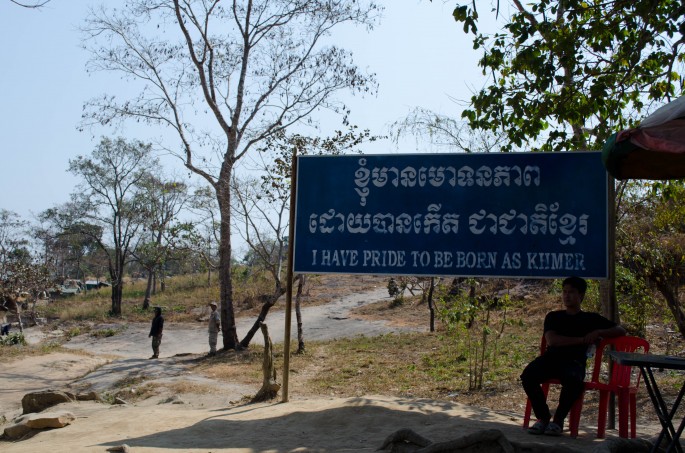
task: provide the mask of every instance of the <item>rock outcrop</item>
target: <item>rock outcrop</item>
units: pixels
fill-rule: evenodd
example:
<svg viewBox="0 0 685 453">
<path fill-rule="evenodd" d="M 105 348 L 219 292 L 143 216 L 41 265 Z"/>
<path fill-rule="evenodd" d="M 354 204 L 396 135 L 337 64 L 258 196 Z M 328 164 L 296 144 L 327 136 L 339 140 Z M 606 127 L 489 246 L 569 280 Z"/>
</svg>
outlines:
<svg viewBox="0 0 685 453">
<path fill-rule="evenodd" d="M 72 413 L 65 411 L 54 411 L 56 412 L 37 413 L 25 414 L 15 419 L 13 424 L 5 428 L 4 433 L 5 438 L 12 440 L 20 439 L 34 430 L 61 428 L 71 424 L 76 418 Z"/>
</svg>

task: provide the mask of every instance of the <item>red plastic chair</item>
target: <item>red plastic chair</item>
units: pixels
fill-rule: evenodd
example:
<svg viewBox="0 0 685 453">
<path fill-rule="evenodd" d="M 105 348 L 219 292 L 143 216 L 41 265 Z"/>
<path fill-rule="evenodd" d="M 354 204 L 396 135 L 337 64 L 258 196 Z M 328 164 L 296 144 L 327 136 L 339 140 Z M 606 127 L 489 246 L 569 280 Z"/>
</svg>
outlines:
<svg viewBox="0 0 685 453">
<path fill-rule="evenodd" d="M 636 399 L 641 376 L 639 370 L 633 374 L 633 367 L 622 365 L 612 362 L 608 383 L 600 382 L 599 372 L 601 367 L 596 367 L 591 382 L 585 384 L 586 389 L 598 390 L 600 392 L 598 414 L 598 425 L 597 438 L 604 438 L 605 434 L 608 409 L 609 397 L 612 392 L 617 395 L 619 426 L 619 437 L 628 438 L 628 427 L 630 423 L 630 438 L 636 438 Z M 626 352 L 636 352 L 649 353 L 649 343 L 642 338 L 630 336 L 624 336 L 604 340 L 601 346 L 603 350 L 600 354 L 604 354 L 604 349 Z"/>
<path fill-rule="evenodd" d="M 591 376 L 591 381 L 585 381 L 585 386 L 583 391 L 573 405 L 569 414 L 568 423 L 570 435 L 577 438 L 584 397 L 584 392 L 593 384 L 598 382 L 602 360 L 602 356 L 605 346 L 603 340 L 597 348 L 593 363 L 593 370 Z M 532 409 L 530 400 L 528 398 L 526 405 L 523 424 L 523 429 L 529 428 Z M 542 384 L 543 394 L 547 397 L 550 384 L 555 384 L 560 385 L 559 379 L 552 379 Z M 541 340 L 540 349 L 540 356 L 547 350 L 546 337 L 543 335 Z"/>
</svg>

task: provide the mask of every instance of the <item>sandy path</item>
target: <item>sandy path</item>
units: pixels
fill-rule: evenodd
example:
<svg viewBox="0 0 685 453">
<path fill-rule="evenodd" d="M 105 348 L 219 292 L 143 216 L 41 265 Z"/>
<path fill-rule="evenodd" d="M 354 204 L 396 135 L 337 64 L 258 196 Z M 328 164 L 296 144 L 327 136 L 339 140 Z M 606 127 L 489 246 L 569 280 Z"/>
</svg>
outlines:
<svg viewBox="0 0 685 453">
<path fill-rule="evenodd" d="M 348 314 L 354 308 L 389 298 L 386 288 L 380 287 L 366 292 L 335 299 L 328 304 L 303 308 L 302 313 L 305 342 L 309 340 L 327 340 L 360 335 L 375 336 L 393 332 L 415 330 L 411 328 L 391 326 L 383 321 L 374 321 L 351 319 Z M 105 338 L 97 338 L 87 335 L 82 335 L 74 338 L 63 346 L 67 348 L 86 351 L 90 353 L 114 355 L 124 358 L 138 359 L 150 357 L 151 353 L 150 339 L 148 338 L 149 324 L 129 324 L 121 334 Z M 167 357 L 179 354 L 199 354 L 208 352 L 208 338 L 205 324 L 175 324 L 166 322 L 161 350 L 161 357 Z M 285 332 L 285 311 L 271 311 L 266 320 L 273 343 L 283 343 Z M 255 322 L 255 318 L 237 318 L 238 335 L 241 339 Z M 291 339 L 297 339 L 295 314 L 293 309 L 291 329 Z M 263 336 L 259 330 L 252 339 L 253 344 L 263 345 Z M 102 325 L 97 328 L 118 327 L 115 325 Z M 220 337 L 219 346 L 223 343 Z"/>
</svg>

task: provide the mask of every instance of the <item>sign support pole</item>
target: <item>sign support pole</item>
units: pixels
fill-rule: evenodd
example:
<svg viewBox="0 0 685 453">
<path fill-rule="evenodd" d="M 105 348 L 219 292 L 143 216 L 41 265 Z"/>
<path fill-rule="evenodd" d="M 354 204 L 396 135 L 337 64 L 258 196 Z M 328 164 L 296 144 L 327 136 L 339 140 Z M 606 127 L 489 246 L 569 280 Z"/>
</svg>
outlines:
<svg viewBox="0 0 685 453">
<path fill-rule="evenodd" d="M 286 297 L 284 336 L 284 350 L 283 375 L 282 398 L 283 403 L 288 402 L 290 345 L 291 329 L 291 321 L 293 286 L 294 241 L 295 237 L 295 218 L 297 175 L 297 148 L 294 147 L 291 166 L 291 186 L 290 203 L 288 249 Z"/>
</svg>

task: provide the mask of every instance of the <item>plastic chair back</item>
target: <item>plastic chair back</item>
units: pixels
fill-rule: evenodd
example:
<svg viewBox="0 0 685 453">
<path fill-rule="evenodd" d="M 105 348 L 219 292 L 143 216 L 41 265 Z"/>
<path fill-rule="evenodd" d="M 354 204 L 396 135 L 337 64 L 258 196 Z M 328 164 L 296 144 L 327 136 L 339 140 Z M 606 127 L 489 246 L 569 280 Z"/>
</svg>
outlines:
<svg viewBox="0 0 685 453">
<path fill-rule="evenodd" d="M 604 438 L 605 433 L 610 393 L 615 394 L 618 398 L 619 426 L 619 436 L 623 438 L 636 438 L 636 418 L 637 414 L 636 401 L 636 395 L 638 391 L 641 375 L 637 369 L 634 373 L 633 367 L 624 365 L 609 361 L 607 365 L 609 365 L 608 378 L 602 380 L 598 372 L 602 369 L 601 364 L 595 369 L 592 383 L 588 387 L 600 392 L 598 419 L 598 437 Z M 623 336 L 602 340 L 600 347 L 603 353 L 604 349 L 632 353 L 637 352 L 648 353 L 650 345 L 645 339 L 632 336 Z"/>
<path fill-rule="evenodd" d="M 598 348 L 602 349 L 603 353 L 605 349 L 623 352 L 635 352 L 648 353 L 650 345 L 648 341 L 642 338 L 631 336 L 620 336 L 622 337 L 611 338 L 603 340 Z M 620 365 L 611 361 L 611 368 L 608 381 L 608 385 L 615 388 L 637 388 L 641 377 L 640 373 L 633 373 L 633 367 L 624 365 Z M 592 381 L 597 382 L 601 381 L 599 375 L 593 377 Z M 600 373 L 601 367 L 594 370 L 593 374 Z M 631 385 L 633 375 L 637 376 L 635 382 Z"/>
</svg>

